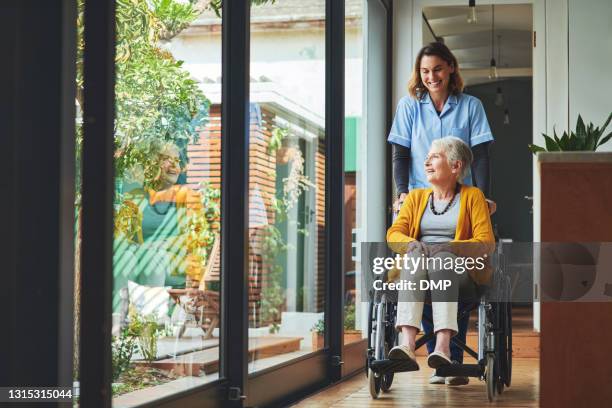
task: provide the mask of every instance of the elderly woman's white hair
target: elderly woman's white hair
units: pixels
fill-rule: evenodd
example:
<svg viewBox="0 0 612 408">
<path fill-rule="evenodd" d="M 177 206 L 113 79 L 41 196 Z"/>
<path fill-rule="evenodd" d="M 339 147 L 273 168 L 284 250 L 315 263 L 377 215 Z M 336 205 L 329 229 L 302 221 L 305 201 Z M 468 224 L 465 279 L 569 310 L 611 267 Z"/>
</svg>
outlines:
<svg viewBox="0 0 612 408">
<path fill-rule="evenodd" d="M 440 139 L 437 139 L 432 142 L 432 147 L 436 147 L 444 152 L 446 156 L 448 164 L 452 166 L 453 162 L 460 161 L 462 164 L 462 171 L 459 176 L 459 180 L 463 180 L 467 175 L 473 160 L 473 155 L 469 146 L 463 141 L 457 137 L 453 136 L 447 136 Z"/>
</svg>

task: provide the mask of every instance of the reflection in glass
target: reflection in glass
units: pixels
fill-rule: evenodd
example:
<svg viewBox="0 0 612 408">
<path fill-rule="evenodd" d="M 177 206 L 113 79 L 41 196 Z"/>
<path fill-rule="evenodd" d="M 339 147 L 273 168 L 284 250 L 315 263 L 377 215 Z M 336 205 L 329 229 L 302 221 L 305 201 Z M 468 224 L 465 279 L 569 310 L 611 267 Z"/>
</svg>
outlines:
<svg viewBox="0 0 612 408">
<path fill-rule="evenodd" d="M 345 86 L 346 90 L 345 97 L 345 165 L 344 212 L 345 216 L 344 229 L 345 254 L 344 265 L 345 286 L 344 333 L 344 345 L 362 340 L 361 310 L 359 306 L 360 292 L 356 261 L 359 235 L 359 230 L 357 220 L 357 212 L 360 205 L 357 201 L 359 180 L 361 176 L 359 165 L 360 145 L 359 141 L 362 134 L 362 85 L 364 81 L 362 68 L 363 64 L 363 1 L 348 1 L 345 16 Z"/>
<path fill-rule="evenodd" d="M 323 347 L 322 338 L 325 290 L 325 135 L 324 131 L 325 93 L 325 4 L 319 1 L 284 0 L 251 8 L 251 50 L 249 184 L 249 348 L 254 357 L 249 366 L 250 373 L 284 362 Z"/>
<path fill-rule="evenodd" d="M 183 47 L 201 27 L 221 26 L 221 19 L 214 10 L 204 10 L 199 2 L 175 0 L 160 1 L 135 0 L 130 2 L 118 1 L 116 9 L 115 158 L 115 182 L 112 309 L 113 315 L 113 405 L 127 406 L 149 403 L 159 398 L 218 378 L 219 354 L 219 325 L 220 187 L 220 110 L 211 104 L 198 71 L 198 52 Z M 219 33 L 206 31 L 198 40 L 207 46 L 220 74 L 221 42 Z"/>
</svg>

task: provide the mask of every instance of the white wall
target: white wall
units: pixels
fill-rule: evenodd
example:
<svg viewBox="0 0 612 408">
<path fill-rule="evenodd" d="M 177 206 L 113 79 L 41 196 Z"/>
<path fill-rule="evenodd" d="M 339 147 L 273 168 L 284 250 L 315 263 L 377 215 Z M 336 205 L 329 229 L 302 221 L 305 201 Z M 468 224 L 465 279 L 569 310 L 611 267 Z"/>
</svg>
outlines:
<svg viewBox="0 0 612 408">
<path fill-rule="evenodd" d="M 612 110 L 612 40 L 612 0 L 569 0 L 569 88 L 568 92 L 569 102 L 569 119 L 570 127 L 574 128 L 579 113 L 587 123 L 591 121 L 597 126 L 602 125 Z M 612 151 L 612 141 L 600 148 L 601 151 Z M 612 126 L 608 126 L 608 132 L 612 131 Z"/>
<path fill-rule="evenodd" d="M 324 118 L 325 110 L 325 33 L 323 28 L 312 28 L 307 30 L 263 31 L 251 32 L 251 57 L 250 76 L 256 79 L 263 75 L 279 85 L 279 92 Z M 221 77 L 221 34 L 199 31 L 195 28 L 182 33 L 165 46 L 176 58 L 185 61 L 184 67 L 196 78 L 200 80 L 206 77 L 216 80 Z M 346 41 L 345 45 L 346 65 L 346 95 L 345 112 L 347 116 L 362 116 L 362 83 L 363 39 L 361 27 L 350 27 L 345 31 Z"/>
</svg>

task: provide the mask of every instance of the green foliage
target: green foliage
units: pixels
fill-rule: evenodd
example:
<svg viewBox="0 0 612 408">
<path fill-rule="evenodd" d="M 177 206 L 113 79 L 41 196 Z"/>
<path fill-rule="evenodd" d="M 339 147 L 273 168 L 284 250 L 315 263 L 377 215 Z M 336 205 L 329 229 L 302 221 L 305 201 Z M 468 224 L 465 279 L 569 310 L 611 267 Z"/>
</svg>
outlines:
<svg viewBox="0 0 612 408">
<path fill-rule="evenodd" d="M 344 329 L 347 330 L 355 330 L 356 315 L 355 314 L 355 304 L 351 303 L 353 304 L 349 304 L 345 305 L 344 325 Z"/>
<path fill-rule="evenodd" d="M 129 335 L 137 339 L 138 347 L 145 360 L 150 363 L 157 357 L 157 343 L 159 335 L 163 333 L 163 327 L 158 324 L 154 315 L 150 315 L 144 316 L 132 309 L 129 314 L 129 321 L 128 328 Z"/>
<path fill-rule="evenodd" d="M 568 132 L 564 131 L 560 139 L 553 128 L 553 137 L 543 134 L 545 141 L 545 147 L 529 144 L 529 148 L 534 155 L 538 152 L 571 151 L 594 151 L 600 146 L 609 141 L 612 137 L 612 132 L 602 138 L 603 133 L 610 122 L 612 118 L 612 112 L 602 127 L 594 127 L 593 123 L 589 123 L 587 127 L 579 114 L 576 126 L 576 130 Z"/>
<path fill-rule="evenodd" d="M 203 207 L 202 211 L 198 211 L 186 216 L 184 231 L 186 235 L 185 244 L 185 248 L 189 253 L 197 256 L 203 269 L 206 265 L 216 238 L 220 230 L 220 206 L 219 202 L 220 198 L 220 190 L 215 188 L 211 187 L 209 183 L 201 182 L 199 191 Z"/>
<path fill-rule="evenodd" d="M 122 373 L 128 369 L 130 365 L 132 356 L 136 348 L 136 338 L 133 336 L 128 328 L 121 329 L 120 336 L 112 338 L 112 380 L 116 381 Z"/>
<path fill-rule="evenodd" d="M 268 143 L 268 154 L 275 154 L 282 145 L 282 141 L 288 134 L 288 129 L 278 127 L 274 127 L 271 133 L 270 139 Z"/>
<path fill-rule="evenodd" d="M 223 0 L 210 0 L 209 5 L 208 7 L 215 12 L 218 17 L 221 17 L 221 13 L 223 2 Z M 251 0 L 251 5 L 252 5 L 256 6 L 271 3 L 269 4 L 274 4 L 277 0 Z"/>
<path fill-rule="evenodd" d="M 276 261 L 277 256 L 282 252 L 286 251 L 288 247 L 284 241 L 280 230 L 274 225 L 266 225 L 263 230 L 262 252 L 263 264 L 269 266 L 268 273 L 268 282 L 262 290 L 261 311 L 262 321 L 271 323 L 270 330 L 271 333 L 277 333 L 280 327 L 278 323 L 280 319 L 285 299 L 285 291 L 282 285 L 283 269 Z"/>
<path fill-rule="evenodd" d="M 343 327 L 345 331 L 355 330 L 356 315 L 355 314 L 355 304 L 351 303 L 352 304 L 346 304 L 344 310 L 344 323 Z M 325 328 L 324 319 L 319 319 L 311 329 L 311 331 L 321 334 L 324 334 Z"/>
<path fill-rule="evenodd" d="M 325 330 L 325 326 L 324 319 L 319 319 L 311 329 L 311 331 L 313 331 L 319 334 L 323 334 Z"/>
<path fill-rule="evenodd" d="M 126 169 L 138 164 L 144 167 L 151 152 L 156 149 L 155 143 L 162 141 L 171 141 L 181 149 L 196 138 L 198 129 L 207 122 L 209 102 L 200 90 L 197 84 L 182 66 L 182 61 L 176 61 L 171 54 L 160 47 L 160 40 L 176 34 L 191 23 L 200 14 L 193 1 L 181 2 L 174 0 L 117 0 L 116 15 L 116 72 L 115 95 L 116 110 L 115 131 L 115 150 L 116 176 L 121 179 Z M 83 35 L 84 21 L 83 1 L 80 0 L 77 22 L 78 35 L 77 66 L 77 99 L 82 107 L 83 77 L 82 73 L 84 41 Z M 83 139 L 79 128 L 77 141 L 78 147 Z"/>
<path fill-rule="evenodd" d="M 162 38 L 172 37 L 184 29 L 188 27 L 189 23 L 195 19 L 198 15 L 200 11 L 195 8 L 196 0 L 191 0 L 187 3 L 183 2 L 177 2 L 173 0 L 152 0 L 151 2 L 157 16 L 162 22 L 166 32 L 162 34 Z"/>
<path fill-rule="evenodd" d="M 298 146 L 287 146 L 291 136 L 289 129 L 284 127 L 273 127 L 267 150 L 270 155 L 278 153 L 282 149 L 290 168 L 288 176 L 282 180 L 283 188 L 276 196 L 271 198 L 271 205 L 274 212 L 276 224 L 283 222 L 298 223 L 297 233 L 305 235 L 309 234 L 305 228 L 301 228 L 298 222 L 294 220 L 288 220 L 288 213 L 298 201 L 299 197 L 308 189 L 315 186 L 304 173 L 304 159 Z M 263 287 L 261 308 L 263 322 L 271 322 L 270 332 L 274 333 L 278 331 L 280 318 L 285 300 L 285 291 L 282 284 L 283 274 L 283 268 L 278 263 L 277 257 L 291 248 L 284 241 L 281 231 L 274 225 L 267 225 L 263 230 L 263 264 L 269 267 L 268 283 Z M 303 297 L 303 293 L 297 295 Z"/>
</svg>

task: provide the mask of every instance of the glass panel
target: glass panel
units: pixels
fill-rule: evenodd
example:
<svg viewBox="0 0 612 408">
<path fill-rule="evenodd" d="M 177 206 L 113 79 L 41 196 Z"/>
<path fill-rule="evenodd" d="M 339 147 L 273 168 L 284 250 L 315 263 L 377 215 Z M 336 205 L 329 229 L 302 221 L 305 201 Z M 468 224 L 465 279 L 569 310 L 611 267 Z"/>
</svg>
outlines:
<svg viewBox="0 0 612 408">
<path fill-rule="evenodd" d="M 356 267 L 358 239 L 358 221 L 357 213 L 359 205 L 357 201 L 357 180 L 360 176 L 359 161 L 359 140 L 362 133 L 362 97 L 364 80 L 363 75 L 363 0 L 347 0 L 345 4 L 345 77 L 345 175 L 344 202 L 345 220 L 344 224 L 345 254 L 344 264 L 345 288 L 344 345 L 362 340 L 362 325 L 359 319 L 361 316 L 358 299 L 361 299 Z"/>
<path fill-rule="evenodd" d="M 220 129 L 221 19 L 212 9 L 202 10 L 198 2 L 173 0 L 117 0 L 116 84 L 115 159 L 116 170 L 113 275 L 113 405 L 128 406 L 145 403 L 217 379 L 219 363 L 220 291 L 220 238 L 221 138 Z"/>
<path fill-rule="evenodd" d="M 279 0 L 251 7 L 250 157 L 249 206 L 249 350 L 254 357 L 249 366 L 250 373 L 303 355 L 323 346 L 319 331 L 323 327 L 325 288 L 325 143 L 324 136 L 325 86 L 325 3 L 321 1 Z"/>
</svg>

